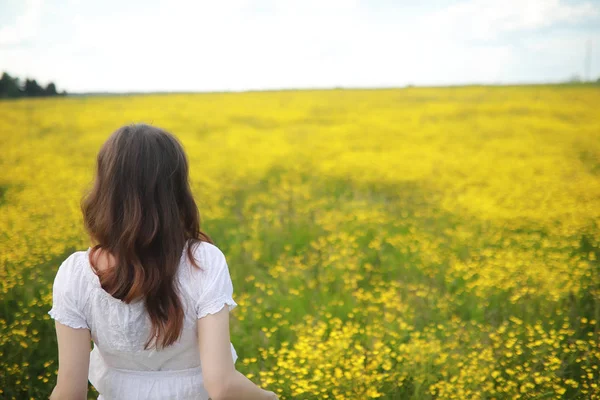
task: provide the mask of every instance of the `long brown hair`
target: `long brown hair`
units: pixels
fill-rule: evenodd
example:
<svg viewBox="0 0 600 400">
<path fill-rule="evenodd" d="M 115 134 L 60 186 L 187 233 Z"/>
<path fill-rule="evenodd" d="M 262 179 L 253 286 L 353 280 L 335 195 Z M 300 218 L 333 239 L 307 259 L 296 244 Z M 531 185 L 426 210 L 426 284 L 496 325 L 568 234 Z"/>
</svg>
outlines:
<svg viewBox="0 0 600 400">
<path fill-rule="evenodd" d="M 90 263 L 96 268 L 92 261 L 93 254 L 100 249 L 112 255 L 116 261 L 115 266 L 97 272 L 103 289 L 114 297 L 128 303 L 143 297 L 152 325 L 150 336 L 144 347 L 148 348 L 153 341 L 157 348 L 169 346 L 179 338 L 183 328 L 184 312 L 175 278 L 185 245 L 188 244 L 187 256 L 194 266 L 199 267 L 192 254 L 192 244 L 203 241 L 213 243 L 209 236 L 200 230 L 200 216 L 190 188 L 188 163 L 183 147 L 173 135 L 159 128 L 143 124 L 122 126 L 110 136 L 98 153 L 96 178 L 91 190 L 82 200 L 81 205 L 85 226 L 95 244 L 90 253 Z"/>
</svg>

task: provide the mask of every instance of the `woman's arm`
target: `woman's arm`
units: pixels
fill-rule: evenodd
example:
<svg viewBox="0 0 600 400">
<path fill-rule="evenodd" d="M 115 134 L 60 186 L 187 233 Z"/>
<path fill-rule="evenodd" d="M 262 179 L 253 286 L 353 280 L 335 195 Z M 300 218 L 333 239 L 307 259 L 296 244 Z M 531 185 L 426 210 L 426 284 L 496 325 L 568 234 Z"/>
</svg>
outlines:
<svg viewBox="0 0 600 400">
<path fill-rule="evenodd" d="M 212 400 L 244 399 L 249 400 L 265 400 L 278 399 L 276 394 L 260 388 L 235 369 L 231 351 L 229 327 L 229 308 L 225 306 L 218 312 L 198 319 L 198 341 L 204 381 L 204 385 Z"/>
<path fill-rule="evenodd" d="M 55 321 L 59 358 L 59 365 L 57 383 L 50 397 L 50 400 L 86 400 L 88 388 L 88 374 L 90 357 L 91 337 L 89 329 L 75 329 Z"/>
</svg>

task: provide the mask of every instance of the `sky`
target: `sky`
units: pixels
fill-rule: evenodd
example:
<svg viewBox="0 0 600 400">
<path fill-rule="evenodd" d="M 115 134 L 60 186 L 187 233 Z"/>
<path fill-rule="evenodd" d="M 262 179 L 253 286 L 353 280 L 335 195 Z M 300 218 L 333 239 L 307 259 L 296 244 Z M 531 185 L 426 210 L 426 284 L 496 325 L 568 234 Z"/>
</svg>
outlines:
<svg viewBox="0 0 600 400">
<path fill-rule="evenodd" d="M 0 70 L 22 78 L 35 78 L 41 83 L 55 82 L 58 89 L 70 92 L 221 91 L 299 88 L 358 87 L 396 87 L 408 85 L 509 84 L 565 81 L 576 75 L 586 79 L 586 53 L 591 53 L 590 77 L 600 78 L 600 0 L 298 0 L 140 0 L 0 0 Z"/>
</svg>

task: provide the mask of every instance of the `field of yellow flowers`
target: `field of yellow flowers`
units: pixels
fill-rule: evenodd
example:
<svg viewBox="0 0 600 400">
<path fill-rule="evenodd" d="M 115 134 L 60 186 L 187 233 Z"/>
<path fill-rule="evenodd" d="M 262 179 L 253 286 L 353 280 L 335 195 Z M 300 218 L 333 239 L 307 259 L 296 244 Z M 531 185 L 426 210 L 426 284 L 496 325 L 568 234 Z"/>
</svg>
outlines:
<svg viewBox="0 0 600 400">
<path fill-rule="evenodd" d="M 165 128 L 181 138 L 190 159 L 192 182 L 205 230 L 226 255 L 234 283 L 234 297 L 241 306 L 232 313 L 232 341 L 239 354 L 238 369 L 285 399 L 600 399 L 600 87 L 532 86 L 518 87 L 413 88 L 390 90 L 349 90 L 58 98 L 0 101 L 0 399 L 46 399 L 54 385 L 57 365 L 54 325 L 48 314 L 55 271 L 66 256 L 89 245 L 82 226 L 78 200 L 92 179 L 96 152 L 108 135 L 124 123 L 145 122 Z"/>
</svg>

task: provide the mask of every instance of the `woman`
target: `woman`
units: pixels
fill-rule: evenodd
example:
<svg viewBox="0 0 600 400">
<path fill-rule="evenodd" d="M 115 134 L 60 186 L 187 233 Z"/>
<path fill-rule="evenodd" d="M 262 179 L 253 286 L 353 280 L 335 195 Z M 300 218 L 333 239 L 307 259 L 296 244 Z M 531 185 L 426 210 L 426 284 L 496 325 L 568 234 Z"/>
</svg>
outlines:
<svg viewBox="0 0 600 400">
<path fill-rule="evenodd" d="M 200 229 L 199 213 L 189 186 L 187 160 L 182 146 L 174 136 L 156 127 L 139 124 L 122 127 L 111 135 L 98 154 L 96 179 L 93 187 L 82 203 L 84 223 L 95 246 L 71 254 L 59 267 L 53 285 L 53 306 L 49 313 L 55 321 L 59 355 L 58 380 L 50 399 L 56 400 L 87 399 L 88 378 L 99 393 L 100 400 L 209 399 L 278 399 L 275 394 L 259 388 L 235 369 L 236 353 L 230 342 L 229 313 L 236 305 L 232 297 L 233 287 L 224 253 Z M 90 353 L 90 340 L 95 345 Z"/>
</svg>

